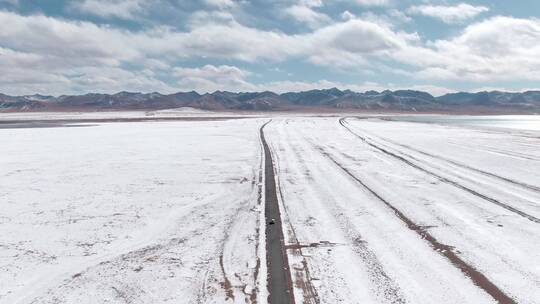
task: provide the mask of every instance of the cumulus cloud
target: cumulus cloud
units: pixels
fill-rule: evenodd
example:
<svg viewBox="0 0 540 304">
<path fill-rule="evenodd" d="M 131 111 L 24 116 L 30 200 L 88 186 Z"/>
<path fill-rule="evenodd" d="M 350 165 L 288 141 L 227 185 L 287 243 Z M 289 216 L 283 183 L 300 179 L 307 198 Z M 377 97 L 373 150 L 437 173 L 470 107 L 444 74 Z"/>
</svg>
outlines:
<svg viewBox="0 0 540 304">
<path fill-rule="evenodd" d="M 146 1 L 142 0 L 84 0 L 82 1 L 73 2 L 72 7 L 82 12 L 106 18 L 115 17 L 125 19 L 134 19 L 145 7 Z"/>
<path fill-rule="evenodd" d="M 412 21 L 412 18 L 407 15 L 401 11 L 400 11 L 396 9 L 393 9 L 388 11 L 387 16 L 395 21 L 397 21 L 405 23 Z"/>
<path fill-rule="evenodd" d="M 391 4 L 391 0 L 355 0 L 356 3 L 362 6 L 387 6 Z"/>
<path fill-rule="evenodd" d="M 428 43 L 428 47 L 422 48 L 409 48 L 395 54 L 397 60 L 417 65 L 420 69 L 415 75 L 427 79 L 485 81 L 508 80 L 540 80 L 540 57 L 536 56 L 540 53 L 540 20 L 534 19 L 523 19 L 498 16 L 467 26 L 462 33 L 451 39 L 445 40 L 438 40 Z"/>
<path fill-rule="evenodd" d="M 0 22 L 11 24 L 0 32 L 0 66 L 2 71 L 0 78 L 0 89 L 5 92 L 20 93 L 42 92 L 47 93 L 65 93 L 91 90 L 96 91 L 108 91 L 118 89 L 171 89 L 166 84 L 138 71 L 130 71 L 122 68 L 121 64 L 143 62 L 146 57 L 145 53 L 133 46 L 128 41 L 135 40 L 136 34 L 108 27 L 101 27 L 89 22 L 73 22 L 39 15 L 31 16 L 23 16 L 13 13 L 0 11 Z"/>
<path fill-rule="evenodd" d="M 267 61 L 276 62 L 295 58 L 326 66 L 361 66 L 367 64 L 369 56 L 376 56 L 405 47 L 415 35 L 394 32 L 389 28 L 372 22 L 354 19 L 322 27 L 309 33 L 296 35 L 247 27 L 237 22 L 230 15 L 218 22 L 205 22 L 200 18 L 185 31 L 178 31 L 164 27 L 156 27 L 140 31 L 128 31 L 109 26 L 100 26 L 90 22 L 72 21 L 39 15 L 24 16 L 11 12 L 0 11 L 0 23 L 11 25 L 0 32 L 0 46 L 4 55 L 2 61 L 12 64 L 12 69 L 20 69 L 18 73 L 37 74 L 43 72 L 58 76 L 67 90 L 71 88 L 64 81 L 92 86 L 89 80 L 95 80 L 98 87 L 123 78 L 140 79 L 140 83 L 146 86 L 153 84 L 163 87 L 163 83 L 152 82 L 152 74 L 129 71 L 122 66 L 137 66 L 171 77 L 166 67 L 175 61 L 196 58 L 231 59 L 249 62 Z M 201 72 L 220 74 L 228 70 L 228 86 L 251 87 L 244 81 L 246 75 L 221 66 L 216 70 L 206 66 Z M 177 70 L 175 76 L 181 77 L 184 87 L 189 83 L 197 87 L 205 85 L 202 80 L 209 77 L 196 77 L 195 71 Z M 132 76 L 115 79 L 122 69 Z M 15 77 L 13 72 L 0 81 L 8 83 L 7 77 Z M 180 75 L 180 72 L 193 74 Z M 110 88 L 119 87 L 111 84 Z M 214 76 L 213 81 L 219 83 Z M 221 77 L 220 82 L 226 81 Z"/>
<path fill-rule="evenodd" d="M 323 0 L 299 0 L 298 3 L 299 4 L 304 6 L 313 7 L 319 7 L 323 6 Z"/>
<path fill-rule="evenodd" d="M 412 21 L 412 18 L 402 12 L 395 9 L 390 9 L 382 13 L 366 12 L 357 17 L 356 16 L 347 14 L 349 12 L 342 13 L 342 19 L 348 20 L 346 19 L 356 18 L 378 24 L 383 27 L 392 28 L 396 28 L 400 25 Z"/>
<path fill-rule="evenodd" d="M 341 18 L 344 20 L 350 20 L 356 18 L 356 16 L 352 13 L 349 11 L 348 10 L 344 11 L 341 15 Z"/>
<path fill-rule="evenodd" d="M 58 60 L 62 62 L 71 61 L 77 61 L 96 64 L 104 64 L 117 65 L 122 60 L 129 60 L 139 56 L 139 52 L 132 48 L 126 48 L 124 41 L 132 36 L 130 32 L 109 28 L 101 27 L 89 22 L 70 22 L 40 15 L 30 16 L 22 16 L 14 13 L 0 11 L 0 23 L 11 25 L 0 30 L 0 46 L 13 49 L 36 53 L 49 60 Z"/>
<path fill-rule="evenodd" d="M 308 60 L 317 64 L 329 66 L 354 66 L 365 65 L 369 56 L 375 56 L 387 54 L 392 51 L 406 46 L 409 41 L 417 39 L 417 36 L 413 34 L 399 33 L 393 31 L 389 28 L 379 24 L 358 19 L 352 19 L 347 21 L 322 28 L 314 32 L 307 37 L 310 42 L 310 49 L 312 53 L 308 55 Z"/>
<path fill-rule="evenodd" d="M 0 84 L 0 91 L 10 94 L 19 95 L 38 93 L 47 94 L 59 94 L 89 92 L 112 92 L 124 90 L 133 90 L 173 92 L 175 89 L 144 71 L 129 71 L 119 67 L 105 66 L 76 65 L 48 64 L 46 56 L 0 48 Z"/>
<path fill-rule="evenodd" d="M 283 33 L 277 30 L 261 29 L 239 23 L 230 12 L 218 10 L 211 12 L 196 12 L 182 30 L 161 26 L 155 26 L 138 30 L 121 29 L 117 27 L 37 15 L 24 16 L 14 12 L 0 11 L 0 24 L 10 24 L 0 30 L 0 90 L 27 90 L 27 94 L 37 88 L 49 88 L 49 92 L 70 92 L 78 90 L 124 89 L 172 91 L 176 88 L 212 88 L 254 90 L 284 87 L 291 83 L 304 87 L 298 83 L 285 81 L 265 84 L 269 88 L 264 88 L 249 81 L 251 74 L 234 66 L 236 60 L 249 63 L 271 63 L 298 60 L 325 67 L 354 70 L 372 69 L 416 78 L 420 81 L 441 80 L 468 80 L 482 82 L 497 80 L 540 80 L 540 20 L 531 18 L 494 17 L 471 24 L 453 37 L 425 42 L 415 33 L 401 31 L 391 24 L 347 14 L 343 20 L 330 22 L 306 33 L 298 34 Z M 173 68 L 177 63 L 194 59 L 217 63 L 227 61 L 228 65 L 208 65 L 197 68 Z M 312 9 L 321 6 L 322 2 L 314 0 L 295 1 Z M 404 66 L 403 70 L 392 69 L 398 64 Z"/>
<path fill-rule="evenodd" d="M 331 19 L 325 14 L 317 12 L 308 6 L 300 5 L 294 5 L 285 9 L 285 13 L 291 16 L 299 22 L 304 23 L 313 28 L 317 28 L 324 24 L 329 22 Z"/>
<path fill-rule="evenodd" d="M 210 65 L 206 65 L 200 68 L 174 68 L 174 75 L 180 78 L 178 85 L 184 90 L 195 90 L 201 92 L 210 92 L 218 90 L 247 91 L 250 91 L 256 88 L 253 84 L 249 83 L 246 79 L 250 73 L 235 66 L 224 65 L 218 66 Z"/>
<path fill-rule="evenodd" d="M 247 79 L 252 73 L 236 67 L 224 65 L 220 66 L 207 65 L 200 68 L 175 68 L 175 74 L 180 78 L 179 85 L 182 90 L 195 90 L 202 93 L 213 92 L 217 90 L 221 90 L 237 92 L 246 91 L 270 91 L 278 93 L 306 91 L 306 90 L 338 88 L 342 90 L 348 89 L 353 91 L 362 92 L 372 90 L 382 91 L 388 89 L 394 90 L 405 89 L 422 90 L 437 96 L 456 91 L 444 87 L 429 85 L 417 85 L 410 87 L 405 87 L 389 83 L 385 84 L 381 84 L 372 82 L 352 83 L 347 83 L 331 81 L 323 79 L 318 81 L 309 82 L 305 81 L 288 81 L 290 80 L 268 82 L 255 84 Z"/>
<path fill-rule="evenodd" d="M 434 18 L 439 19 L 444 22 L 449 24 L 454 23 L 459 23 L 469 19 L 471 19 L 484 12 L 490 11 L 488 7 L 482 6 L 474 6 L 465 3 L 461 3 L 455 6 L 433 5 L 430 4 L 424 5 L 413 6 L 408 9 L 408 13 L 412 14 L 428 16 Z"/>
<path fill-rule="evenodd" d="M 173 73 L 180 78 L 179 85 L 182 90 L 195 90 L 202 93 L 213 92 L 217 90 L 238 92 L 247 91 L 264 91 L 269 90 L 277 93 L 281 93 L 293 91 L 302 91 L 316 89 L 326 89 L 336 87 L 343 89 L 349 89 L 362 90 L 366 88 L 371 89 L 375 87 L 371 83 L 358 85 L 351 84 L 347 84 L 325 80 L 321 80 L 313 82 L 295 81 L 278 81 L 256 84 L 248 80 L 251 73 L 247 71 L 234 66 L 222 65 L 220 66 L 208 65 L 198 68 L 175 68 Z"/>
<path fill-rule="evenodd" d="M 251 73 L 247 71 L 234 66 L 224 65 L 218 66 L 208 65 L 198 68 L 187 68 L 179 67 L 174 69 L 174 73 L 179 79 L 178 84 L 182 90 L 195 90 L 202 93 L 213 92 L 217 90 L 238 92 L 247 91 L 264 91 L 269 90 L 277 93 L 281 93 L 293 91 L 302 91 L 316 89 L 327 89 L 335 87 L 342 89 L 364 90 L 371 89 L 377 89 L 383 87 L 373 83 L 353 84 L 347 84 L 325 80 L 321 80 L 313 82 L 295 81 L 278 81 L 256 84 L 248 80 Z"/>
<path fill-rule="evenodd" d="M 205 3 L 210 6 L 221 8 L 227 8 L 231 7 L 235 5 L 235 2 L 232 0 L 204 0 Z"/>
</svg>

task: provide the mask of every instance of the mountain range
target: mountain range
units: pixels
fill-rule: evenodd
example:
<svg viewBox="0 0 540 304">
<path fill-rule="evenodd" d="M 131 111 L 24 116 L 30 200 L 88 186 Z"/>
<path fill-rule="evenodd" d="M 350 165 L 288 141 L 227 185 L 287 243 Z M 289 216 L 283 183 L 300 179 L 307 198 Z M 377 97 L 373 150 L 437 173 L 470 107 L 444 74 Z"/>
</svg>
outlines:
<svg viewBox="0 0 540 304">
<path fill-rule="evenodd" d="M 194 91 L 170 94 L 122 92 L 114 94 L 103 94 L 91 93 L 83 95 L 64 95 L 56 97 L 40 95 L 12 96 L 0 94 L 0 111 L 35 111 L 132 110 L 148 110 L 187 107 L 216 111 L 223 110 L 253 110 L 264 111 L 277 110 L 281 111 L 292 110 L 348 110 L 423 112 L 511 112 L 534 113 L 540 112 L 540 91 L 529 91 L 521 93 L 514 93 L 495 91 L 490 92 L 468 93 L 464 92 L 447 94 L 439 97 L 435 97 L 425 92 L 412 90 L 382 91 L 368 91 L 363 93 L 334 88 L 277 94 L 269 91 L 261 92 L 250 92 L 236 93 L 223 91 L 201 94 Z"/>
</svg>

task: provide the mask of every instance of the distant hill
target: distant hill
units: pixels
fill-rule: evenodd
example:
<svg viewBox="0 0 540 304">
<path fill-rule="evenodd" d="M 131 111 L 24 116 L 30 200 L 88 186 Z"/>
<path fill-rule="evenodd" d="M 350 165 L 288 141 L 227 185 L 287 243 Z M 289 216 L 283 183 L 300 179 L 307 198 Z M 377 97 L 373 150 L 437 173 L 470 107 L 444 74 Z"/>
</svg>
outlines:
<svg viewBox="0 0 540 304">
<path fill-rule="evenodd" d="M 369 91 L 362 93 L 334 88 L 328 89 L 278 94 L 271 92 L 249 92 L 237 93 L 222 91 L 217 91 L 212 93 L 200 94 L 196 92 L 182 92 L 166 95 L 155 92 L 148 93 L 121 92 L 114 94 L 105 94 L 65 95 L 56 97 L 39 95 L 21 96 L 11 96 L 0 94 L 0 111 L 51 111 L 60 110 L 64 111 L 77 110 L 150 110 L 187 107 L 209 110 L 254 110 L 263 111 L 282 110 L 335 110 L 352 109 L 374 111 L 435 112 L 511 112 L 534 113 L 540 112 L 540 91 L 531 91 L 520 93 L 512 93 L 495 91 L 474 93 L 454 93 L 436 97 L 426 92 L 410 90 L 384 91 Z"/>
</svg>

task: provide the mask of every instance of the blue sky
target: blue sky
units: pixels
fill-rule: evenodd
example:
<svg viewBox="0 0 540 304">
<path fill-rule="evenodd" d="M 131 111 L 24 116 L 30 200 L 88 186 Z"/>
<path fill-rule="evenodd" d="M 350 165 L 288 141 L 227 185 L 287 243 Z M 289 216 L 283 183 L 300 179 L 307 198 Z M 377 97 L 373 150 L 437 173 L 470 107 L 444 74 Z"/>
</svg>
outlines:
<svg viewBox="0 0 540 304">
<path fill-rule="evenodd" d="M 95 92 L 115 93 L 122 90 L 167 93 L 189 90 L 211 92 L 216 90 L 247 91 L 270 90 L 280 92 L 335 87 L 359 91 L 408 88 L 428 91 L 435 95 L 456 91 L 504 90 L 517 91 L 540 88 L 540 1 L 532 0 L 511 1 L 395 0 L 230 0 L 52 0 L 44 1 L 16 0 L 0 0 L 0 92 L 15 95 L 39 93 L 56 95 Z"/>
</svg>

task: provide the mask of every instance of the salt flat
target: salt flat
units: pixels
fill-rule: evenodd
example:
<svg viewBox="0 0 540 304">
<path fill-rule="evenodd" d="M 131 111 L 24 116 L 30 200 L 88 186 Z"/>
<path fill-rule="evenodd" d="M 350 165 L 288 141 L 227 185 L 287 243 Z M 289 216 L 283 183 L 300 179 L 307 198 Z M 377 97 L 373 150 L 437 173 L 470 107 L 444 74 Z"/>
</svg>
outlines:
<svg viewBox="0 0 540 304">
<path fill-rule="evenodd" d="M 367 117 L 273 116 L 213 121 L 183 121 L 91 123 L 76 127 L 0 129 L 0 140 L 3 144 L 0 161 L 0 303 L 267 303 L 264 224 L 263 161 L 260 127 L 269 121 L 263 131 L 271 152 L 284 236 L 283 246 L 290 268 L 291 290 L 297 303 L 540 303 L 540 151 L 540 133 L 396 121 Z"/>
</svg>

